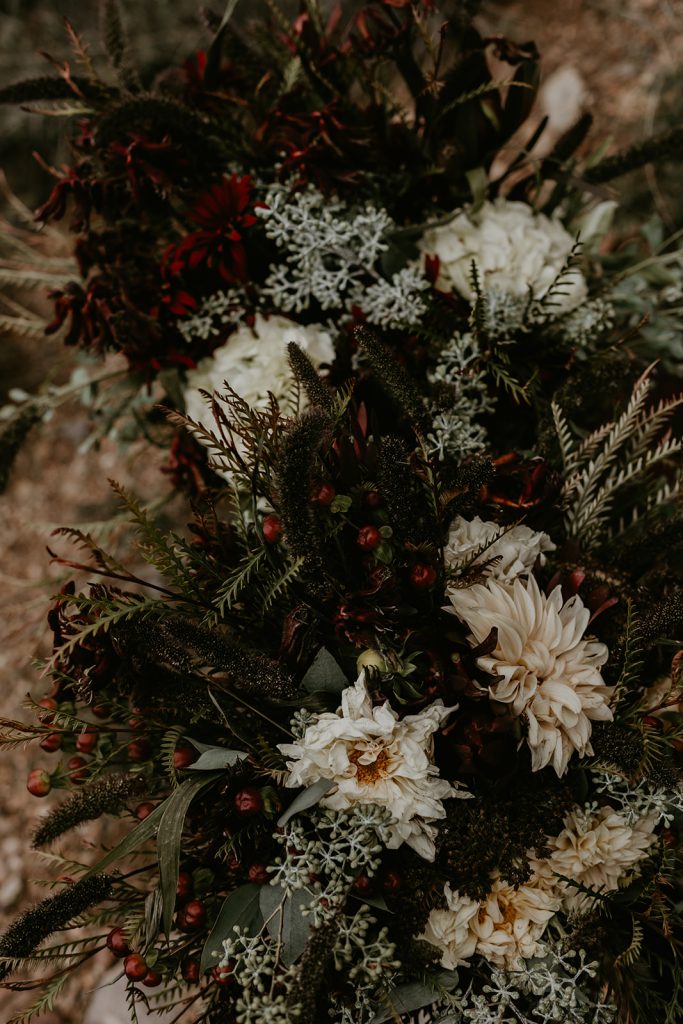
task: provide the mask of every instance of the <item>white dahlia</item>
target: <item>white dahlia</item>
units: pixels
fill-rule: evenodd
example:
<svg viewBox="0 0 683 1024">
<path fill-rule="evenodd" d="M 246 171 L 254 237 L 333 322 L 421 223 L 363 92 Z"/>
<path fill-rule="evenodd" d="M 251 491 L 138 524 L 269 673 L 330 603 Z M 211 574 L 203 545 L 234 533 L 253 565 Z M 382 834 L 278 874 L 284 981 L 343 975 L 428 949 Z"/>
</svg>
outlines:
<svg viewBox="0 0 683 1024">
<path fill-rule="evenodd" d="M 334 360 L 334 347 L 330 334 L 318 325 L 302 326 L 281 316 L 265 317 L 257 313 L 253 328 L 243 323 L 229 339 L 188 373 L 184 396 L 187 415 L 210 430 L 215 427 L 209 407 L 199 392 L 200 388 L 208 392 L 221 391 L 225 381 L 253 408 L 265 408 L 269 391 L 285 406 L 292 393 L 292 377 L 288 362 L 287 345 L 294 340 L 306 353 L 316 367 Z"/>
<path fill-rule="evenodd" d="M 556 546 L 545 532 L 535 532 L 525 525 L 513 526 L 500 537 L 501 527 L 494 522 L 484 521 L 478 516 L 469 521 L 458 515 L 451 524 L 447 544 L 444 551 L 446 566 L 451 569 L 468 562 L 483 545 L 489 545 L 471 564 L 477 565 L 495 559 L 494 563 L 485 569 L 485 574 L 501 581 L 507 581 L 517 576 L 528 574 L 537 562 L 543 566 L 546 552 L 555 550 Z"/>
<path fill-rule="evenodd" d="M 588 910 L 593 902 L 591 897 L 563 879 L 569 879 L 597 892 L 613 891 L 632 874 L 639 862 L 646 857 L 654 841 L 653 831 L 659 817 L 655 814 L 649 814 L 630 824 L 624 816 L 607 805 L 597 808 L 593 805 L 586 808 L 576 807 L 568 812 L 564 820 L 564 829 L 558 836 L 548 837 L 547 844 L 550 851 L 545 858 L 530 857 L 530 861 L 542 884 L 560 900 L 565 911 L 580 912 Z"/>
<path fill-rule="evenodd" d="M 496 678 L 488 689 L 493 700 L 510 705 L 513 715 L 525 717 L 527 724 L 527 741 L 532 754 L 532 770 L 539 770 L 551 763 L 559 776 L 563 775 L 574 750 L 582 756 L 593 754 L 590 740 L 593 720 L 612 720 L 609 702 L 613 689 L 605 684 L 599 670 L 609 657 L 606 645 L 583 637 L 591 615 L 577 595 L 563 604 L 561 588 L 557 587 L 547 598 L 531 574 L 526 582 L 516 579 L 510 585 L 493 581 L 448 593 L 451 604 L 447 609 L 466 623 L 471 631 L 470 641 L 479 645 L 496 629 L 496 644 L 491 652 L 477 659 L 478 667 Z"/>
<path fill-rule="evenodd" d="M 339 811 L 359 803 L 371 803 L 388 808 L 395 820 L 390 827 L 389 848 L 396 848 L 406 841 L 423 859 L 434 860 L 437 828 L 431 823 L 446 816 L 442 800 L 456 796 L 469 796 L 438 776 L 438 768 L 432 763 L 433 735 L 455 708 L 445 708 L 439 700 L 419 713 L 400 718 L 387 702 L 374 708 L 365 683 L 365 675 L 362 671 L 357 682 L 343 691 L 339 711 L 319 714 L 297 742 L 278 746 L 287 758 L 288 777 L 286 785 L 293 788 L 307 786 L 321 779 L 329 779 L 335 784 L 321 801 L 323 805 Z"/>
<path fill-rule="evenodd" d="M 471 263 L 476 262 L 485 289 L 493 288 L 504 293 L 528 297 L 530 289 L 535 299 L 542 298 L 557 279 L 574 245 L 574 240 L 558 220 L 533 211 L 529 204 L 497 198 L 494 202 L 487 202 L 474 213 L 461 212 L 447 223 L 427 230 L 421 241 L 421 248 L 425 255 L 440 257 L 440 271 L 437 286 L 443 289 L 453 289 L 472 302 L 475 297 L 471 284 Z M 586 281 L 580 271 L 573 269 L 563 278 L 561 290 L 554 297 L 554 312 L 565 312 L 579 305 L 587 295 Z"/>
<path fill-rule="evenodd" d="M 514 888 L 502 879 L 496 879 L 487 898 L 479 903 L 454 892 L 447 883 L 444 890 L 448 906 L 447 910 L 437 909 L 431 911 L 422 938 L 442 950 L 441 965 L 448 970 L 467 964 L 473 955 L 478 954 L 496 966 L 513 969 L 519 965 L 520 959 L 528 959 L 537 955 L 540 949 L 539 942 L 549 921 L 559 909 L 559 901 L 555 894 L 537 886 L 534 880 Z"/>
</svg>

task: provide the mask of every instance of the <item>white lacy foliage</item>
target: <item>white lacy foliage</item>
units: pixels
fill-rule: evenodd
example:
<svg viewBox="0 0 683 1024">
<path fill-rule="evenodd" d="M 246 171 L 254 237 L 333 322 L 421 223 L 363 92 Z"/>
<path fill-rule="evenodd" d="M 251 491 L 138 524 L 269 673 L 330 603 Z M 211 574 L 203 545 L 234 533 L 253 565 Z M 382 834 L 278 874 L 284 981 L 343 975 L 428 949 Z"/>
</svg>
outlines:
<svg viewBox="0 0 683 1024">
<path fill-rule="evenodd" d="M 546 533 L 534 531 L 523 525 L 518 525 L 506 530 L 493 521 L 483 521 L 478 515 L 469 521 L 458 515 L 451 524 L 447 543 L 443 553 L 447 569 L 456 570 L 460 567 L 488 563 L 483 570 L 484 574 L 500 581 L 509 581 L 520 575 L 527 575 L 534 567 L 537 562 L 542 566 L 545 562 L 545 552 L 553 551 L 557 548 Z"/>
<path fill-rule="evenodd" d="M 489 895 L 481 902 L 462 896 L 447 884 L 443 890 L 449 909 L 434 909 L 430 913 L 425 931 L 421 937 L 442 951 L 441 965 L 448 970 L 468 964 L 474 955 L 479 955 L 496 966 L 510 968 L 518 967 L 521 960 L 536 956 L 540 949 L 539 941 L 548 923 L 559 908 L 559 901 L 555 895 L 531 882 L 514 887 L 499 878 L 493 882 Z"/>
<path fill-rule="evenodd" d="M 435 853 L 434 840 L 438 832 L 433 822 L 446 816 L 442 800 L 456 796 L 469 796 L 438 776 L 438 770 L 432 761 L 433 736 L 455 708 L 445 708 L 439 699 L 419 713 L 400 719 L 388 702 L 374 708 L 362 672 L 355 685 L 343 690 L 339 712 L 319 714 L 296 743 L 278 745 L 286 757 L 289 774 L 285 785 L 294 788 L 307 786 L 321 779 L 330 779 L 335 786 L 322 800 L 323 805 L 338 810 L 350 808 L 359 803 L 372 803 L 388 809 L 395 820 L 390 829 L 388 848 L 397 848 L 405 841 L 423 858 L 433 861 Z"/>
<path fill-rule="evenodd" d="M 531 858 L 530 863 L 544 885 L 558 900 L 565 912 L 586 912 L 596 901 L 582 889 L 587 888 L 599 894 L 614 891 L 630 877 L 639 863 L 647 856 L 654 841 L 653 831 L 657 823 L 657 815 L 653 814 L 631 821 L 610 807 L 592 804 L 583 808 L 575 806 L 564 818 L 564 828 L 558 836 L 548 837 L 547 844 L 550 852 L 543 858 Z M 583 888 L 579 890 L 572 882 L 578 882 Z"/>
<path fill-rule="evenodd" d="M 475 646 L 487 639 L 493 630 L 497 630 L 496 645 L 492 652 L 477 659 L 478 667 L 498 679 L 488 688 L 492 699 L 508 705 L 515 716 L 524 716 L 527 723 L 527 741 L 532 754 L 532 770 L 537 771 L 552 763 L 558 775 L 563 775 L 574 752 L 584 756 L 591 753 L 591 722 L 612 720 L 608 702 L 613 688 L 606 686 L 599 670 L 609 657 L 605 644 L 583 638 L 591 615 L 577 595 L 563 604 L 561 588 L 557 587 L 547 598 L 531 574 L 525 584 L 517 578 L 511 585 L 493 580 L 464 589 L 449 591 L 451 606 L 446 608 L 466 622 L 471 631 L 470 641 Z"/>
<path fill-rule="evenodd" d="M 330 334 L 317 325 L 301 326 L 281 316 L 264 317 L 258 314 L 253 327 L 243 324 L 210 356 L 200 361 L 197 368 L 188 372 L 184 396 L 187 415 L 210 431 L 215 428 L 215 422 L 206 401 L 200 393 L 200 388 L 210 393 L 222 390 L 225 381 L 253 408 L 266 408 L 269 391 L 281 402 L 286 405 L 292 389 L 287 350 L 289 342 L 296 342 L 306 353 L 317 368 L 334 360 L 334 347 Z"/>
<path fill-rule="evenodd" d="M 389 281 L 381 279 L 366 288 L 358 300 L 369 322 L 385 329 L 400 327 L 409 328 L 417 326 L 426 312 L 426 303 L 422 295 L 430 286 L 418 267 L 412 266 L 405 268 L 394 274 Z"/>
<path fill-rule="evenodd" d="M 683 815 L 683 790 L 680 786 L 668 789 L 655 789 L 644 779 L 634 786 L 622 777 L 607 771 L 592 771 L 591 775 L 596 791 L 607 795 L 611 801 L 617 805 L 620 814 L 629 825 L 634 826 L 640 820 L 654 816 L 656 826 L 662 824 L 667 827 L 671 824 L 677 814 Z"/>
<path fill-rule="evenodd" d="M 495 404 L 488 392 L 486 372 L 481 361 L 481 355 L 478 343 L 472 334 L 456 334 L 440 353 L 436 366 L 428 375 L 429 383 L 442 386 L 445 408 L 434 415 L 431 432 L 427 436 L 428 449 L 430 454 L 442 461 L 446 456 L 460 460 L 485 449 L 487 441 L 485 428 L 478 420 L 482 415 L 493 412 Z"/>
<path fill-rule="evenodd" d="M 428 229 L 421 240 L 421 248 L 426 255 L 437 256 L 440 261 L 440 274 L 437 286 L 447 290 L 453 289 L 472 302 L 476 299 L 471 280 L 471 264 L 475 261 L 485 292 L 494 287 L 500 292 L 540 300 L 552 289 L 548 302 L 556 313 L 572 309 L 584 300 L 588 290 L 583 276 L 575 267 L 563 273 L 574 246 L 574 240 L 558 219 L 535 213 L 528 204 L 500 199 L 487 203 L 474 213 L 461 212 L 446 224 Z"/>
<path fill-rule="evenodd" d="M 198 310 L 190 316 L 178 320 L 178 329 L 186 341 L 190 342 L 196 339 L 206 340 L 220 333 L 222 328 L 231 323 L 235 323 L 244 312 L 243 303 L 245 298 L 239 289 L 230 289 L 217 292 L 205 298 Z"/>
</svg>

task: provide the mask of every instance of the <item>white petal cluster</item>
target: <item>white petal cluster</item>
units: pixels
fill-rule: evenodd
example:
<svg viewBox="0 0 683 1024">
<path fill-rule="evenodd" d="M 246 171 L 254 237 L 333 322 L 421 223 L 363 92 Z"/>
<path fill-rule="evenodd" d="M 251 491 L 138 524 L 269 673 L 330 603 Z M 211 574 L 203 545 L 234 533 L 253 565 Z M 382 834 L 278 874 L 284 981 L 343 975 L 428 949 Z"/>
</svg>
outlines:
<svg viewBox="0 0 683 1024">
<path fill-rule="evenodd" d="M 419 713 L 400 718 L 387 702 L 374 708 L 362 672 L 355 685 L 344 690 L 341 697 L 341 706 L 337 712 L 319 714 L 297 743 L 279 745 L 279 749 L 288 759 L 288 787 L 305 787 L 321 779 L 330 779 L 335 784 L 320 803 L 335 810 L 344 810 L 359 803 L 374 804 L 388 808 L 395 820 L 390 826 L 389 848 L 397 848 L 405 842 L 426 860 L 434 860 L 437 829 L 432 823 L 446 816 L 442 800 L 455 796 L 469 796 L 438 776 L 438 768 L 432 763 L 433 735 L 455 708 L 445 708 L 439 700 Z"/>
<path fill-rule="evenodd" d="M 497 559 L 484 570 L 484 574 L 500 581 L 508 581 L 520 575 L 527 575 L 537 562 L 542 566 L 545 561 L 545 552 L 553 551 L 557 547 L 546 533 L 534 531 L 523 525 L 515 526 L 501 534 L 501 527 L 494 522 L 484 521 L 478 516 L 469 521 L 458 515 L 451 524 L 447 544 L 444 550 L 446 566 L 453 569 L 464 564 L 478 564 Z M 488 545 L 483 553 L 476 555 L 484 545 Z"/>
<path fill-rule="evenodd" d="M 471 266 L 473 259 L 478 267 L 484 289 L 492 288 L 515 295 L 532 295 L 536 300 L 545 296 L 563 269 L 575 241 L 558 219 L 535 213 L 527 203 L 499 199 L 487 203 L 474 213 L 461 212 L 447 223 L 428 229 L 421 240 L 421 247 L 425 255 L 440 257 L 440 271 L 437 286 L 446 290 L 454 290 L 472 302 L 475 297 L 471 282 Z M 563 278 L 561 293 L 553 294 L 553 312 L 564 312 L 577 306 L 586 297 L 587 289 L 583 274 L 574 269 Z"/>
<path fill-rule="evenodd" d="M 295 342 L 306 352 L 316 368 L 334 359 L 334 345 L 329 333 L 317 325 L 302 326 L 282 316 L 265 317 L 257 313 L 253 327 L 243 324 L 224 343 L 187 374 L 187 384 L 184 394 L 187 415 L 209 429 L 215 428 L 209 407 L 199 392 L 200 388 L 208 392 L 221 391 L 225 381 L 252 407 L 265 408 L 269 391 L 285 404 L 292 391 L 292 377 L 288 362 L 287 347 L 290 342 Z"/>
<path fill-rule="evenodd" d="M 599 670 L 609 657 L 606 645 L 583 637 L 591 615 L 577 595 L 563 604 L 561 588 L 557 587 L 548 598 L 541 592 L 532 574 L 525 583 L 518 579 L 506 584 L 493 580 L 449 593 L 451 606 L 447 608 L 467 624 L 471 631 L 470 641 L 479 646 L 496 629 L 496 644 L 491 652 L 477 659 L 479 668 L 497 678 L 488 689 L 493 700 L 509 705 L 515 716 L 524 716 L 527 723 L 527 741 L 532 754 L 532 770 L 538 771 L 551 763 L 559 776 L 563 775 L 574 751 L 583 756 L 593 753 L 590 741 L 593 720 L 612 720 L 612 713 L 608 703 L 613 689 L 605 684 Z"/>
<path fill-rule="evenodd" d="M 548 838 L 547 845 L 550 851 L 545 858 L 531 858 L 531 865 L 547 889 L 561 901 L 562 907 L 566 912 L 581 912 L 589 909 L 593 901 L 590 896 L 563 879 L 570 879 L 585 887 L 602 893 L 616 890 L 647 855 L 654 841 L 653 831 L 657 822 L 657 814 L 649 814 L 630 824 L 626 817 L 609 806 L 593 807 L 571 809 L 564 820 L 564 830 L 557 836 Z"/>
<path fill-rule="evenodd" d="M 539 953 L 539 941 L 548 923 L 559 908 L 559 901 L 554 894 L 537 886 L 534 880 L 514 888 L 502 879 L 496 879 L 486 899 L 480 902 L 462 896 L 447 883 L 444 890 L 448 909 L 432 909 L 422 938 L 442 950 L 441 966 L 449 970 L 468 964 L 474 954 L 482 956 L 494 965 L 511 969 L 518 966 L 520 959 L 529 959 Z"/>
</svg>

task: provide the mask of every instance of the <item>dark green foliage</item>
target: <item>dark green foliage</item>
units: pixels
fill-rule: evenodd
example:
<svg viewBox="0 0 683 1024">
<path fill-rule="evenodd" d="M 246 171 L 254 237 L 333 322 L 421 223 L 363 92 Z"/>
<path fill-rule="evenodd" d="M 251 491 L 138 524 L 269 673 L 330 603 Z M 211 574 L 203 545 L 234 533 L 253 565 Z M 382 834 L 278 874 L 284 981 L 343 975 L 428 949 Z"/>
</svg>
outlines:
<svg viewBox="0 0 683 1024">
<path fill-rule="evenodd" d="M 277 489 L 279 496 L 279 510 L 281 515 L 288 546 L 295 557 L 305 557 L 310 565 L 311 558 L 319 555 L 322 544 L 321 527 L 310 500 L 318 458 L 328 424 L 327 418 L 320 411 L 312 410 L 305 413 L 285 432 L 282 442 L 277 478 Z"/>
<path fill-rule="evenodd" d="M 614 722 L 598 722 L 593 723 L 591 741 L 595 756 L 600 762 L 620 770 L 628 776 L 632 776 L 636 774 L 642 762 L 645 748 L 643 738 L 641 733 Z"/>
<path fill-rule="evenodd" d="M 371 365 L 380 385 L 394 401 L 411 423 L 423 433 L 428 432 L 430 421 L 423 400 L 412 379 L 377 338 L 375 334 L 366 327 L 358 327 L 354 333 L 355 337 Z"/>
<path fill-rule="evenodd" d="M 138 74 L 131 61 L 129 40 L 123 23 L 121 9 L 118 0 L 103 0 L 101 13 L 103 42 L 112 65 L 122 85 L 129 90 L 134 91 L 140 88 L 140 82 Z"/>
<path fill-rule="evenodd" d="M 19 104 L 46 101 L 61 101 L 78 99 L 80 91 L 86 98 L 95 98 L 104 94 L 101 86 L 95 86 L 91 80 L 80 76 L 73 76 L 68 80 L 51 76 L 42 76 L 12 84 L 0 89 L 0 103 Z"/>
<path fill-rule="evenodd" d="M 588 169 L 582 177 L 591 184 L 598 184 L 610 181 L 631 171 L 638 169 L 648 163 L 669 160 L 679 160 L 683 158 L 683 128 L 673 128 L 634 145 L 625 151 L 603 159 L 594 167 Z"/>
<path fill-rule="evenodd" d="M 140 799 L 149 790 L 149 784 L 143 776 L 123 773 L 113 773 L 106 775 L 74 792 L 70 797 L 41 821 L 34 834 L 32 844 L 34 848 L 39 848 L 53 841 L 64 833 L 84 822 L 97 819 L 103 814 L 117 814 L 124 810 L 130 799 Z"/>
<path fill-rule="evenodd" d="M 11 418 L 0 432 L 0 494 L 4 493 L 9 482 L 11 471 L 17 456 L 32 429 L 42 418 L 41 414 L 36 405 L 30 403 L 21 409 Z"/>
<path fill-rule="evenodd" d="M 415 544 L 426 541 L 438 543 L 439 530 L 422 492 L 419 488 L 418 481 L 410 463 L 411 454 L 403 439 L 390 435 L 383 438 L 380 445 L 378 459 L 380 488 L 392 528 L 402 541 L 409 539 Z"/>
<path fill-rule="evenodd" d="M 88 909 L 110 898 L 113 892 L 112 878 L 101 873 L 69 885 L 56 895 L 46 898 L 16 919 L 0 937 L 0 957 L 16 959 L 30 956 L 48 936 L 63 928 Z M 0 964 L 0 981 L 10 973 L 8 964 Z"/>
<path fill-rule="evenodd" d="M 667 637 L 680 637 L 683 630 L 683 590 L 675 590 L 647 609 L 642 619 L 641 626 L 644 647 L 646 651 L 655 646 L 657 642 Z"/>
<path fill-rule="evenodd" d="M 288 354 L 290 366 L 296 379 L 304 390 L 312 406 L 320 408 L 326 412 L 331 413 L 333 406 L 333 394 L 322 381 L 305 352 L 294 342 L 289 342 L 288 347 Z"/>
<path fill-rule="evenodd" d="M 300 1024 L 315 1024 L 320 1019 L 318 1003 L 318 998 L 325 982 L 332 962 L 333 952 L 338 933 L 336 923 L 334 921 L 325 923 L 313 930 L 300 961 L 297 980 L 288 993 L 287 999 L 290 1006 L 300 1005 L 301 1011 L 296 1019 Z"/>
</svg>

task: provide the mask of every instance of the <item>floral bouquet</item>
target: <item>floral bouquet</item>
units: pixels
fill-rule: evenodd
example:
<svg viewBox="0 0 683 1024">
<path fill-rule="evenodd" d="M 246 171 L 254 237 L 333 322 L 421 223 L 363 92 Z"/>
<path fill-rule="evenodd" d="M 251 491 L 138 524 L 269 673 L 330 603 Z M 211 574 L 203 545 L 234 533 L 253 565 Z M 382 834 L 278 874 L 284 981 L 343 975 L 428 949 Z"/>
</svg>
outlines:
<svg viewBox="0 0 683 1024">
<path fill-rule="evenodd" d="M 270 3 L 278 32 L 246 42 L 231 30 L 231 2 L 210 50 L 145 93 L 130 66 L 113 4 L 105 5 L 122 94 L 92 78 L 87 52 L 76 38 L 88 75 L 63 77 L 51 98 L 89 106 L 79 165 L 58 185 L 43 215 L 60 213 L 68 191 L 80 202 L 88 284 L 54 297 L 71 340 L 91 349 L 117 348 L 145 382 L 180 365 L 166 417 L 184 439 L 174 447 L 176 476 L 191 496 L 192 521 L 176 532 L 117 487 L 135 530 L 135 553 L 149 569 L 132 571 L 83 529 L 62 529 L 87 555 L 56 560 L 81 575 L 62 589 L 48 615 L 55 646 L 45 669 L 52 688 L 31 706 L 36 722 L 4 721 L 5 746 L 34 741 L 57 762 L 31 771 L 27 789 L 36 797 L 66 791 L 32 836 L 41 851 L 84 823 L 109 814 L 120 819 L 120 841 L 84 863 L 49 853 L 60 887 L 0 935 L 0 975 L 4 986 L 39 989 L 38 1001 L 17 1022 L 48 1009 L 83 964 L 99 953 L 119 963 L 133 1023 L 139 1006 L 206 1024 L 468 1024 L 676 1024 L 683 982 L 680 878 L 683 582 L 678 360 L 663 342 L 680 256 L 653 236 L 651 255 L 598 254 L 611 208 L 579 209 L 580 191 L 681 144 L 675 134 L 577 173 L 571 156 L 588 126 L 582 124 L 529 174 L 528 155 L 495 173 L 493 158 L 523 118 L 534 80 L 535 51 L 476 36 L 460 6 L 387 0 L 325 18 L 314 2 L 290 25 Z M 643 330 L 632 283 L 655 264 L 664 275 L 642 300 L 665 309 Z M 514 73 L 503 85 L 490 71 L 492 50 Z M 272 48 L 283 60 L 264 69 L 262 50 Z"/>
</svg>

